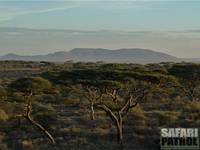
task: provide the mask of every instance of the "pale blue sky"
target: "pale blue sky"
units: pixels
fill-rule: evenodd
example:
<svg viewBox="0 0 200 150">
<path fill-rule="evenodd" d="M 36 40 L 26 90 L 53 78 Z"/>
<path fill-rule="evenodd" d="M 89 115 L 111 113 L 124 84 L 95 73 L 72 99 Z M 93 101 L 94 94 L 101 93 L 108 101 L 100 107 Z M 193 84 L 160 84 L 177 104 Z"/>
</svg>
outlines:
<svg viewBox="0 0 200 150">
<path fill-rule="evenodd" d="M 174 1 L 170 0 L 144 1 L 130 1 L 132 0 L 127 1 L 123 0 L 119 1 L 118 0 L 106 1 L 105 0 L 101 1 L 92 0 L 88 1 L 76 1 L 78 0 L 70 1 L 38 1 L 40 0 L 34 1 L 27 0 L 21 1 L 14 1 L 9 0 L 5 1 L 0 1 L 0 25 L 3 26 L 38 28 L 72 29 L 91 30 L 113 29 L 116 30 L 177 30 L 196 29 L 200 28 L 200 21 L 199 17 L 200 11 L 200 1 Z"/>
<path fill-rule="evenodd" d="M 60 29 L 73 30 L 74 32 L 73 36 L 67 31 L 63 32 L 64 36 L 60 36 L 60 32 L 52 32 L 56 30 L 48 31 L 52 37 L 56 36 L 53 49 L 46 45 L 46 46 L 42 43 L 49 43 L 49 39 L 41 33 L 43 37 L 43 41 L 38 41 L 33 31 L 28 35 L 27 31 L 23 38 L 27 40 L 28 36 L 31 40 L 35 40 L 34 42 L 27 41 L 28 44 L 19 41 L 17 33 L 11 33 L 11 30 L 0 33 L 0 38 L 2 43 L 0 46 L 0 55 L 5 53 L 5 49 L 10 52 L 14 52 L 22 54 L 39 54 L 48 52 L 52 52 L 56 50 L 68 50 L 72 48 L 85 46 L 90 47 L 113 48 L 127 48 L 133 47 L 148 48 L 169 53 L 176 56 L 185 57 L 200 57 L 200 31 L 200 21 L 199 17 L 200 13 L 200 0 L 192 1 L 193 0 L 184 1 L 180 0 L 176 1 L 170 0 L 159 0 L 155 1 L 147 0 L 146 1 L 142 0 L 135 1 L 131 0 L 120 0 L 122 1 L 114 0 L 110 1 L 104 0 L 103 1 L 91 0 L 87 1 L 83 0 L 66 1 L 54 0 L 49 1 L 45 0 L 42 1 L 38 0 L 30 1 L 32 0 L 0 0 L 0 28 L 5 29 L 5 27 L 40 29 Z M 76 39 L 74 34 L 79 33 L 80 29 L 87 39 L 85 39 L 81 36 L 76 35 Z M 110 43 L 103 42 L 98 38 L 109 39 Z M 92 41 L 90 40 L 91 36 L 87 33 L 90 31 L 94 32 Z M 5 44 L 4 40 L 9 40 L 9 44 Z M 104 32 L 104 30 L 109 30 L 109 35 Z M 70 42 L 75 44 L 65 44 Z M 117 34 L 118 38 L 113 36 Z M 133 33 L 135 34 L 130 36 L 129 34 Z M 33 49 L 38 50 L 33 52 Z M 78 39 L 82 41 L 77 41 Z M 39 46 L 34 45 L 34 43 Z"/>
</svg>

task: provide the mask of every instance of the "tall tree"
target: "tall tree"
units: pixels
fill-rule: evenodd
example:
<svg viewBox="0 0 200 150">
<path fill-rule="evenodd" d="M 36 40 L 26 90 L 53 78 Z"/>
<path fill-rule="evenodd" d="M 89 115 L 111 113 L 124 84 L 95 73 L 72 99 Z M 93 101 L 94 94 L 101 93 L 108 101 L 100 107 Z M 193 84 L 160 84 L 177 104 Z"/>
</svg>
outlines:
<svg viewBox="0 0 200 150">
<path fill-rule="evenodd" d="M 32 104 L 33 100 L 35 100 L 34 96 L 38 94 L 40 94 L 44 92 L 48 92 L 48 89 L 49 91 L 51 87 L 51 83 L 47 80 L 43 78 L 39 77 L 33 77 L 31 78 L 22 78 L 17 80 L 12 83 L 11 83 L 10 87 L 15 89 L 19 91 L 24 93 L 24 95 L 26 103 L 26 111 L 22 116 L 26 119 L 33 125 L 36 127 L 46 135 L 51 142 L 52 144 L 53 142 L 54 145 L 55 141 L 53 137 L 49 131 L 39 123 L 33 119 L 31 115 L 32 109 Z"/>
<path fill-rule="evenodd" d="M 96 103 L 101 99 L 103 95 L 99 89 L 91 86 L 87 86 L 83 89 L 85 89 L 86 93 L 84 93 L 84 95 L 87 99 L 89 101 L 89 105 L 91 120 L 94 120 L 95 118 L 95 114 L 94 107 L 95 103 Z"/>
<path fill-rule="evenodd" d="M 124 119 L 128 114 L 130 110 L 138 105 L 138 103 L 144 99 L 146 93 L 147 87 L 146 87 L 138 81 L 134 81 L 136 82 L 132 82 L 131 85 L 126 84 L 125 86 L 122 86 L 116 89 L 116 86 L 114 89 L 112 86 L 107 88 L 105 91 L 105 96 L 104 94 L 103 100 L 96 105 L 99 109 L 103 110 L 109 117 L 111 119 L 117 130 L 117 139 L 121 146 L 123 146 L 123 129 Z"/>
</svg>

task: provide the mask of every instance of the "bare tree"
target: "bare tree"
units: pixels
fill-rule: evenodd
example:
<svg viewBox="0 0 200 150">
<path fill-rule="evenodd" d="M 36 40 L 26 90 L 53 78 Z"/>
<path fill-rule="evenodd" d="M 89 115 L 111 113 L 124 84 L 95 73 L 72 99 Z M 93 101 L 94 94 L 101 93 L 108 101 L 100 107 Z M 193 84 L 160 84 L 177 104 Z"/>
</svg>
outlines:
<svg viewBox="0 0 200 150">
<path fill-rule="evenodd" d="M 47 129 L 41 125 L 41 124 L 36 121 L 31 117 L 32 107 L 32 103 L 35 95 L 50 90 L 51 86 L 52 87 L 50 82 L 47 80 L 40 77 L 35 77 L 31 78 L 25 78 L 19 79 L 13 82 L 10 86 L 10 87 L 15 89 L 24 93 L 25 101 L 26 105 L 25 109 L 25 113 L 21 115 L 23 117 L 29 121 L 30 123 L 36 127 L 45 134 L 52 144 L 54 144 L 56 143 L 53 137 Z"/>
<path fill-rule="evenodd" d="M 117 103 L 118 97 L 118 95 L 117 94 L 120 89 L 121 88 L 105 88 L 105 91 L 107 95 L 111 96 L 111 97 L 113 101 L 113 102 Z"/>
<path fill-rule="evenodd" d="M 84 95 L 89 102 L 89 106 L 90 112 L 91 120 L 94 120 L 95 118 L 95 113 L 94 106 L 96 102 L 100 101 L 103 95 L 103 94 L 100 90 L 99 88 L 92 87 L 87 86 L 84 88 L 86 92 L 85 91 Z"/>
<path fill-rule="evenodd" d="M 123 132 L 124 116 L 125 118 L 128 114 L 128 113 L 130 110 L 138 105 L 139 101 L 143 100 L 145 96 L 145 88 L 140 88 L 132 87 L 130 90 L 130 87 L 125 87 L 127 88 L 122 88 L 115 90 L 108 89 L 111 91 L 113 91 L 113 93 L 106 91 L 106 96 L 109 96 L 114 103 L 114 104 L 116 107 L 114 108 L 105 102 L 103 101 L 97 104 L 96 106 L 100 109 L 106 112 L 106 113 L 112 121 L 115 126 L 117 130 L 117 139 L 121 146 L 123 146 Z M 105 96 L 104 97 L 105 99 Z"/>
<path fill-rule="evenodd" d="M 51 134 L 48 130 L 39 123 L 36 121 L 31 117 L 32 107 L 32 92 L 27 98 L 28 102 L 27 100 L 26 108 L 25 112 L 22 116 L 26 119 L 32 124 L 44 133 L 48 138 L 51 142 L 53 144 L 55 144 L 56 143 L 53 136 Z"/>
</svg>

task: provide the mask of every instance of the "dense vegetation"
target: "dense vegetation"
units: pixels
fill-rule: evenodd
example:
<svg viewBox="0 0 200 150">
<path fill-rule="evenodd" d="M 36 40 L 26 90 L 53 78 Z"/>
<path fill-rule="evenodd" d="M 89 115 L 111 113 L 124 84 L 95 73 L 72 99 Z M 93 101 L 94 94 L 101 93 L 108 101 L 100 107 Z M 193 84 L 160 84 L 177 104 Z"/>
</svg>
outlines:
<svg viewBox="0 0 200 150">
<path fill-rule="evenodd" d="M 140 65 L 138 64 L 105 64 L 101 62 L 97 63 L 78 63 L 68 62 L 61 64 L 56 64 L 45 62 L 4 61 L 0 63 L 0 129 L 0 149 L 5 150 L 21 150 L 25 149 L 32 150 L 41 150 L 46 149 L 51 150 L 100 150 L 104 149 L 109 150 L 155 150 L 159 149 L 160 128 L 165 127 L 200 127 L 200 65 L 187 63 L 167 63 Z"/>
</svg>

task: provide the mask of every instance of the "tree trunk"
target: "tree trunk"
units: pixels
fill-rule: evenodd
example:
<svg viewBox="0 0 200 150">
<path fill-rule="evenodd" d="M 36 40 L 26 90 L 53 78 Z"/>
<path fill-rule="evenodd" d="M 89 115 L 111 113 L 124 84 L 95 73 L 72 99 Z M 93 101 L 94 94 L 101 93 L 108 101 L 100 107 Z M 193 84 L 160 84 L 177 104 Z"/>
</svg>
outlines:
<svg viewBox="0 0 200 150">
<path fill-rule="evenodd" d="M 117 125 L 117 138 L 119 143 L 121 144 L 123 140 L 123 132 L 122 125 Z"/>
<path fill-rule="evenodd" d="M 116 122 L 117 132 L 117 136 L 118 142 L 122 148 L 123 146 L 123 122 L 122 117 L 120 112 L 118 112 L 118 116 Z"/>
<path fill-rule="evenodd" d="M 94 106 L 93 102 L 90 102 L 90 108 L 91 120 L 94 120 L 95 118 Z"/>
<path fill-rule="evenodd" d="M 31 105 L 31 104 L 30 102 L 27 106 L 27 111 L 26 116 L 25 116 L 28 121 L 30 121 L 31 125 L 32 124 L 42 131 L 48 138 L 51 142 L 53 144 L 55 144 L 56 143 L 52 135 L 41 125 L 32 119 L 30 115 L 32 110 Z"/>
<path fill-rule="evenodd" d="M 19 117 L 17 118 L 18 122 L 18 128 L 22 127 L 21 126 L 21 117 Z"/>
<path fill-rule="evenodd" d="M 104 105 L 101 106 L 100 104 L 98 107 L 106 112 L 109 116 L 113 122 L 113 123 L 115 126 L 117 130 L 117 138 L 118 142 L 120 145 L 120 150 L 122 150 L 124 148 L 123 143 L 123 119 L 121 111 L 118 111 L 117 114 L 114 113 L 110 110 L 112 109 L 110 109 Z"/>
<path fill-rule="evenodd" d="M 27 118 L 31 123 L 37 127 L 48 137 L 51 142 L 51 143 L 55 144 L 56 143 L 54 139 L 50 133 L 41 125 L 32 119 L 33 118 L 28 117 Z"/>
</svg>

